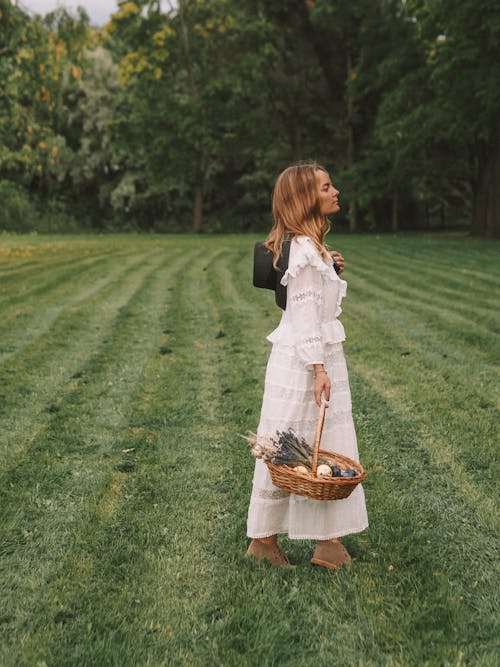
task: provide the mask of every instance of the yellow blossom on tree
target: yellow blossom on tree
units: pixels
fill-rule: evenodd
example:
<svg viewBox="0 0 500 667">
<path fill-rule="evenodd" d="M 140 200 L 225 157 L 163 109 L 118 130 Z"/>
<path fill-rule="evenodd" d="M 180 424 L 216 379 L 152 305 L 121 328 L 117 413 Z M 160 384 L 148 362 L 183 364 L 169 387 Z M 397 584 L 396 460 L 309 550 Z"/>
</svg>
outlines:
<svg viewBox="0 0 500 667">
<path fill-rule="evenodd" d="M 112 15 L 112 19 L 121 20 L 126 19 L 132 16 L 136 15 L 140 13 L 140 9 L 135 2 L 126 2 L 120 6 L 119 11 Z"/>
<path fill-rule="evenodd" d="M 165 26 L 163 29 L 155 33 L 152 38 L 155 46 L 160 47 L 164 46 L 166 40 L 175 34 L 173 30 L 169 26 Z"/>
<path fill-rule="evenodd" d="M 58 148 L 57 146 L 53 146 L 51 150 L 51 154 L 54 159 L 57 156 L 58 152 Z"/>
<path fill-rule="evenodd" d="M 119 78 L 122 85 L 128 84 L 134 75 L 142 73 L 145 69 L 150 68 L 150 66 L 144 54 L 137 52 L 132 52 L 125 56 L 120 63 L 119 68 Z"/>
<path fill-rule="evenodd" d="M 56 47 L 55 50 L 56 63 L 60 63 L 61 59 L 61 56 L 64 55 L 65 50 L 63 42 L 59 42 Z"/>
</svg>

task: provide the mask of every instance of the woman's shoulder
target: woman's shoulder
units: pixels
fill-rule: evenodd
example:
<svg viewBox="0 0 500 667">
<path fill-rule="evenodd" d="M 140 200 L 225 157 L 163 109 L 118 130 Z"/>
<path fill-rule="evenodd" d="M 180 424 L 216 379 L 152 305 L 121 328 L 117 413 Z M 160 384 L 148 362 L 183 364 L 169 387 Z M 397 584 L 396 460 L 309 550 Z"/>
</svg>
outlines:
<svg viewBox="0 0 500 667">
<path fill-rule="evenodd" d="M 294 278 L 306 267 L 311 266 L 322 273 L 328 273 L 333 269 L 330 265 L 324 262 L 320 252 L 312 240 L 307 236 L 295 236 L 292 241 L 291 245 L 288 268 L 280 283 L 286 285 L 290 277 Z"/>
<path fill-rule="evenodd" d="M 294 253 L 295 257 L 298 261 L 306 259 L 307 262 L 316 266 L 319 262 L 325 266 L 333 265 L 333 261 L 325 263 L 321 252 L 311 238 L 305 235 L 303 235 L 294 237 L 295 252 Z M 323 269 L 323 266 L 319 267 Z"/>
<path fill-rule="evenodd" d="M 293 237 L 293 242 L 294 242 L 299 246 L 303 248 L 310 248 L 308 247 L 315 249 L 317 252 L 317 249 L 314 243 L 310 237 L 306 235 L 297 235 Z"/>
</svg>

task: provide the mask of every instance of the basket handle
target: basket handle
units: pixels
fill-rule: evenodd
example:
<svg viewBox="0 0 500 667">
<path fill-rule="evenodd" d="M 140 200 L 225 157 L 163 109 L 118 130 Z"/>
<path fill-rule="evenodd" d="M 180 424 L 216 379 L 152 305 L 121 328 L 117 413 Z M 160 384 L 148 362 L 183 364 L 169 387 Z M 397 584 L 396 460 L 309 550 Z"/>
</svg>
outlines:
<svg viewBox="0 0 500 667">
<path fill-rule="evenodd" d="M 323 429 L 325 418 L 326 409 L 329 404 L 322 402 L 319 415 L 313 447 L 312 470 L 312 474 L 316 475 L 317 470 L 318 458 L 319 447 Z"/>
</svg>

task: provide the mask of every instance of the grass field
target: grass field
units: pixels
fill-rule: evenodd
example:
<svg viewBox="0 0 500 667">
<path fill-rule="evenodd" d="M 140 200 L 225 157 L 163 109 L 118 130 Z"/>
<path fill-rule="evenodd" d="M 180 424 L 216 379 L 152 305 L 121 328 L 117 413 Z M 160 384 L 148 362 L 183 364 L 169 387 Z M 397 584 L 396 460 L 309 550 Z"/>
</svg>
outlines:
<svg viewBox="0 0 500 667">
<path fill-rule="evenodd" d="M 257 427 L 269 344 L 264 339 L 280 318 L 270 293 L 251 288 L 252 236 L 162 237 L 151 236 L 49 237 L 0 235 L 0 492 L 1 496 L 0 663 L 1 667 L 269 666 L 497 666 L 500 662 L 498 615 L 498 471 L 499 243 L 456 236 L 341 237 L 329 241 L 345 254 L 349 287 L 342 318 L 349 338 L 345 344 L 361 458 L 369 474 L 365 488 L 371 528 L 344 540 L 356 561 L 338 574 L 309 566 L 312 543 L 283 541 L 296 570 L 285 571 L 246 560 L 245 522 L 254 462 L 239 435 Z"/>
</svg>

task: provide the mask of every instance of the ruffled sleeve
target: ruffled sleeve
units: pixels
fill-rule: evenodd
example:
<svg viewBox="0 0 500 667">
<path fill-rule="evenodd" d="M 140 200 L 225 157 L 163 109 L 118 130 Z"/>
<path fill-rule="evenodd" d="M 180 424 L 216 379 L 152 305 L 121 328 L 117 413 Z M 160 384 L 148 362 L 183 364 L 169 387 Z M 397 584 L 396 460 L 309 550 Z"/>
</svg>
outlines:
<svg viewBox="0 0 500 667">
<path fill-rule="evenodd" d="M 322 340 L 321 315 L 323 297 L 322 282 L 322 275 L 313 267 L 307 264 L 294 276 L 290 274 L 287 286 L 287 308 L 289 320 L 294 334 L 294 344 L 297 353 L 306 366 L 324 363 L 324 352 Z"/>
<path fill-rule="evenodd" d="M 287 285 L 287 318 L 293 332 L 294 346 L 298 355 L 307 367 L 324 363 L 324 351 L 322 325 L 322 318 L 323 302 L 325 295 L 324 280 L 332 269 L 323 260 L 312 242 L 306 236 L 297 239 L 291 252 L 289 266 L 281 281 L 283 285 Z"/>
</svg>

